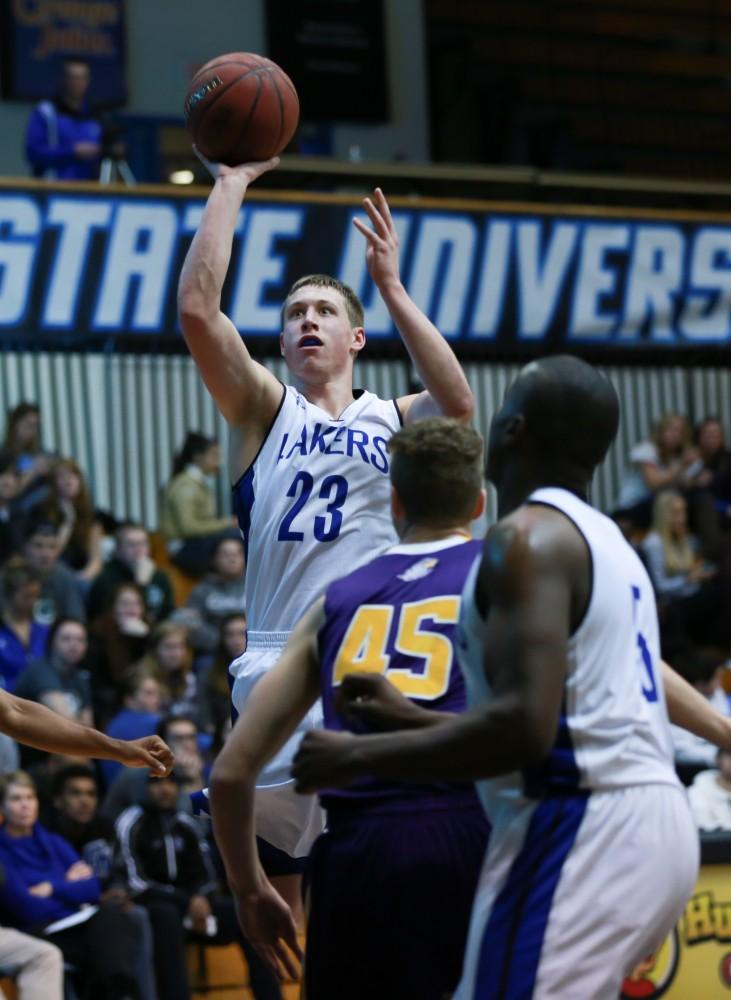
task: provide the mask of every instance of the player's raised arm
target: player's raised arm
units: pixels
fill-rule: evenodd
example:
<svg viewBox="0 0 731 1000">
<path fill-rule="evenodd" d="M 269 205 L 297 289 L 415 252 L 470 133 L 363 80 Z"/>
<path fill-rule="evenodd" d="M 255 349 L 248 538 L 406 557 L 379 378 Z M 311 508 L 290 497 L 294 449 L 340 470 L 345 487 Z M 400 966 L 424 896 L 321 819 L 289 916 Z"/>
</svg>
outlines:
<svg viewBox="0 0 731 1000">
<path fill-rule="evenodd" d="M 499 522 L 487 536 L 478 585 L 489 604 L 484 646 L 484 656 L 493 696 L 490 701 L 437 726 L 390 734 L 359 736 L 327 732 L 309 732 L 303 740 L 292 770 L 299 790 L 306 793 L 324 787 L 341 787 L 365 775 L 401 780 L 481 780 L 537 764 L 546 758 L 557 732 L 567 663 L 568 624 L 571 616 L 570 560 L 576 557 L 565 537 L 557 546 L 542 525 L 533 524 L 534 516 L 522 514 L 519 521 Z"/>
<path fill-rule="evenodd" d="M 465 375 L 452 349 L 438 330 L 411 299 L 401 281 L 399 267 L 398 235 L 385 197 L 381 189 L 376 187 L 373 198 L 366 198 L 363 203 L 373 227 L 372 229 L 356 218 L 354 224 L 367 240 L 366 257 L 369 272 L 381 295 L 398 330 L 426 391 L 402 397 L 397 401 L 405 423 L 428 416 L 441 415 L 467 421 L 471 419 L 474 409 L 474 399 Z"/>
<path fill-rule="evenodd" d="M 319 602 L 296 627 L 279 661 L 256 685 L 214 765 L 210 786 L 211 809 L 216 842 L 224 862 L 228 879 L 236 904 L 239 921 L 245 934 L 278 976 L 284 971 L 298 977 L 289 949 L 301 958 L 294 920 L 288 906 L 270 884 L 259 862 L 254 830 L 254 798 L 256 778 L 264 764 L 281 748 L 319 695 L 319 677 L 316 637 L 323 615 L 323 603 Z"/>
<path fill-rule="evenodd" d="M 153 736 L 131 741 L 113 739 L 94 729 L 65 718 L 42 705 L 18 697 L 0 690 L 0 731 L 21 743 L 46 752 L 114 760 L 131 767 L 149 767 L 155 775 L 163 776 L 171 772 L 173 761 L 172 753 L 160 737 Z"/>
<path fill-rule="evenodd" d="M 249 184 L 279 162 L 275 158 L 264 162 L 244 164 L 236 167 L 210 164 L 215 176 L 215 182 L 183 266 L 178 286 L 178 309 L 183 335 L 207 387 L 226 421 L 233 426 L 265 431 L 271 422 L 281 398 L 281 387 L 273 375 L 252 359 L 238 331 L 221 309 L 221 293 L 228 269 L 237 217 Z"/>
</svg>

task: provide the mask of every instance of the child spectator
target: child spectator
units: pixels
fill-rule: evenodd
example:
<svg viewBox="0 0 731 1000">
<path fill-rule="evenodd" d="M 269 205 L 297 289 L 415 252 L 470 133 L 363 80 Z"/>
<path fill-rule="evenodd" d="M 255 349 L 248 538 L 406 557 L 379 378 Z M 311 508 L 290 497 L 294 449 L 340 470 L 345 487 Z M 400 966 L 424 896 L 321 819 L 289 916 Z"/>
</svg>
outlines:
<svg viewBox="0 0 731 1000">
<path fill-rule="evenodd" d="M 34 783 L 22 770 L 7 777 L 0 798 L 5 822 L 0 829 L 0 860 L 5 870 L 5 881 L 0 887 L 0 920 L 21 930 L 32 929 L 55 943 L 84 976 L 93 996 L 103 996 L 113 1000 L 130 997 L 141 998 L 141 991 L 131 972 L 141 945 L 138 927 L 123 910 L 115 906 L 99 906 L 100 886 L 91 869 L 64 839 L 47 831 L 38 822 L 38 800 Z"/>
<path fill-rule="evenodd" d="M 73 459 L 59 459 L 53 464 L 49 478 L 49 492 L 47 498 L 30 512 L 32 517 L 52 524 L 56 527 L 59 557 L 75 574 L 88 585 L 102 569 L 102 543 L 103 531 L 101 523 L 96 519 L 89 491 L 81 469 Z"/>
<path fill-rule="evenodd" d="M 124 583 L 136 584 L 143 594 L 149 622 L 153 624 L 168 617 L 174 608 L 173 588 L 168 575 L 156 566 L 150 556 L 149 538 L 144 528 L 132 522 L 125 522 L 117 527 L 115 552 L 94 581 L 89 596 L 89 615 L 92 622 L 109 610 L 119 586 Z"/>
<path fill-rule="evenodd" d="M 160 530 L 167 542 L 172 561 L 190 576 L 202 576 L 208 566 L 215 546 L 223 538 L 241 538 L 234 517 L 217 517 L 215 513 L 215 497 L 206 479 L 219 471 L 221 461 L 220 448 L 216 441 L 199 433 L 189 432 L 181 450 L 174 459 L 172 477 L 162 492 L 160 518 Z"/>
<path fill-rule="evenodd" d="M 193 656 L 186 627 L 177 623 L 168 621 L 158 624 L 150 636 L 147 653 L 139 665 L 157 678 L 161 688 L 163 709 L 168 714 L 189 714 L 197 717 L 199 712 L 197 680 L 192 668 Z"/>
<path fill-rule="evenodd" d="M 7 563 L 3 569 L 1 577 L 4 600 L 0 617 L 0 683 L 6 690 L 13 692 L 19 675 L 34 660 L 44 655 L 51 625 L 36 620 L 34 612 L 41 595 L 41 581 L 38 571 L 23 559 L 15 558 Z"/>
<path fill-rule="evenodd" d="M 160 683 L 151 672 L 139 666 L 130 670 L 122 679 L 121 688 L 123 699 L 123 708 L 113 717 L 106 730 L 108 736 L 117 739 L 135 739 L 156 734 L 161 715 L 162 692 Z M 114 779 L 122 769 L 122 765 L 110 760 L 102 760 L 100 764 L 105 787 L 109 787 Z"/>
<path fill-rule="evenodd" d="M 229 616 L 244 613 L 244 571 L 245 567 L 243 543 L 240 538 L 222 538 L 213 549 L 209 572 L 190 594 L 185 607 L 175 613 L 176 620 L 182 621 L 190 627 L 190 640 L 197 654 L 214 652 L 220 639 L 221 624 Z"/>
</svg>

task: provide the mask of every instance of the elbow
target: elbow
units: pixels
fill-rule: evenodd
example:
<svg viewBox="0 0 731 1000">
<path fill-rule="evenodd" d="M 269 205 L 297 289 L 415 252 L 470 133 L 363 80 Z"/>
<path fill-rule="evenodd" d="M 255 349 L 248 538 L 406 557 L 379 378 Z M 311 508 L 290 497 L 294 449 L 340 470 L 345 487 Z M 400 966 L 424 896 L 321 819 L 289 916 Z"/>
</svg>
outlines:
<svg viewBox="0 0 731 1000">
<path fill-rule="evenodd" d="M 211 800 L 229 795 L 235 792 L 241 792 L 254 784 L 254 776 L 243 760 L 232 761 L 226 760 L 226 754 L 222 753 L 217 759 L 210 774 L 209 786 Z"/>
<path fill-rule="evenodd" d="M 456 392 L 448 408 L 444 415 L 457 420 L 462 423 L 468 424 L 472 422 L 475 411 L 475 404 L 474 395 L 466 382 L 461 391 Z"/>
</svg>

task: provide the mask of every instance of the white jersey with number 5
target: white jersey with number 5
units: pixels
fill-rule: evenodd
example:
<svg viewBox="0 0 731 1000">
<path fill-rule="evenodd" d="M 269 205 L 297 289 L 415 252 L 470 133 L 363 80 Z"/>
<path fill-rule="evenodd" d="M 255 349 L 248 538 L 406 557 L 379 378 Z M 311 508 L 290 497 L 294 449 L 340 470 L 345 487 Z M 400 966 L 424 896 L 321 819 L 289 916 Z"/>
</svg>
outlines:
<svg viewBox="0 0 731 1000">
<path fill-rule="evenodd" d="M 336 419 L 289 386 L 285 387 L 275 420 L 254 461 L 234 487 L 234 506 L 247 550 L 245 600 L 249 631 L 260 632 L 288 632 L 334 579 L 349 572 L 397 541 L 391 521 L 388 440 L 402 424 L 395 400 L 385 400 L 362 390 Z"/>
<path fill-rule="evenodd" d="M 553 750 L 541 766 L 498 779 L 479 783 L 478 788 L 493 825 L 518 802 L 554 792 L 596 791 L 648 784 L 679 784 L 673 766 L 672 746 L 660 672 L 659 634 L 654 591 L 644 566 L 613 521 L 566 490 L 545 487 L 532 493 L 527 503 L 547 505 L 564 513 L 584 537 L 591 557 L 591 597 L 583 620 L 568 642 L 568 664 L 559 729 Z M 483 624 L 474 602 L 475 565 L 466 584 L 459 632 L 462 648 L 460 656 L 470 703 L 488 701 L 491 693 L 483 670 L 482 647 Z"/>
</svg>

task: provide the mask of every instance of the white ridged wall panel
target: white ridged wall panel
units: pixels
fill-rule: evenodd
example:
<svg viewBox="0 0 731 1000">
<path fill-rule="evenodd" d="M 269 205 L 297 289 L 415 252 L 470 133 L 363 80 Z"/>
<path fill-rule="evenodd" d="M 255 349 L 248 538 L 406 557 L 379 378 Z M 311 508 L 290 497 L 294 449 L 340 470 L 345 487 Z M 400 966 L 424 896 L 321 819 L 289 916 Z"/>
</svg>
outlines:
<svg viewBox="0 0 731 1000">
<path fill-rule="evenodd" d="M 198 430 L 226 444 L 227 429 L 188 356 L 14 353 L 0 353 L 0 414 L 24 399 L 41 403 L 44 447 L 75 457 L 87 474 L 97 505 L 112 511 L 117 517 L 130 517 L 156 527 L 159 489 L 169 476 L 173 453 L 179 448 L 188 430 Z M 608 367 L 603 369 L 618 391 L 623 408 L 619 436 L 594 483 L 594 502 L 604 510 L 612 507 L 632 444 L 644 437 L 657 419 L 670 410 L 688 414 L 694 422 L 709 414 L 720 416 L 731 440 L 731 368 L 646 368 Z M 467 363 L 465 369 L 476 396 L 476 426 L 484 435 L 519 365 Z M 406 394 L 411 374 L 409 363 L 400 361 L 358 361 L 355 383 L 388 398 Z M 227 475 L 222 469 L 217 485 L 221 509 L 228 511 L 229 493 Z M 277 359 L 264 362 L 277 378 L 286 379 L 284 361 Z M 494 515 L 494 498 L 490 498 L 490 513 Z"/>
</svg>

